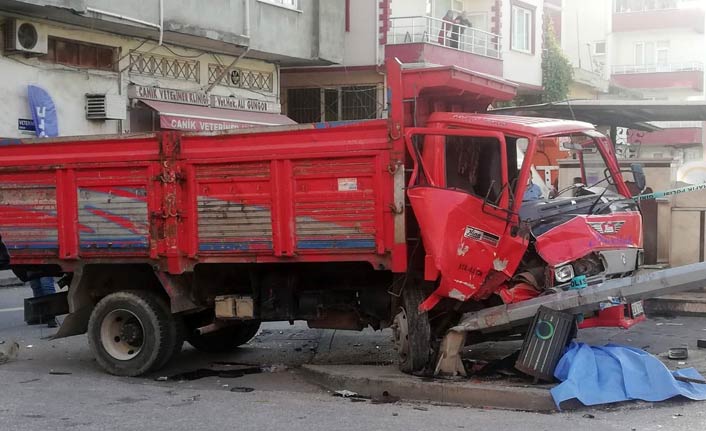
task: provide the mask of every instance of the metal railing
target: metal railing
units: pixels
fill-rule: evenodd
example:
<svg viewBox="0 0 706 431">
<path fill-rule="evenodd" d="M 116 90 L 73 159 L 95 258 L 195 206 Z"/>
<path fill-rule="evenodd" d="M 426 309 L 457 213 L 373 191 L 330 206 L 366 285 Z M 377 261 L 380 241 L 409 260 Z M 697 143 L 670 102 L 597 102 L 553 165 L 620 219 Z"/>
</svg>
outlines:
<svg viewBox="0 0 706 431">
<path fill-rule="evenodd" d="M 630 65 L 616 65 L 612 66 L 612 74 L 616 75 L 621 74 L 659 73 L 664 72 L 695 71 L 703 71 L 703 63 L 695 61 L 690 62 L 675 63 L 663 64 L 652 64 Z"/>
<path fill-rule="evenodd" d="M 469 53 L 500 59 L 502 55 L 501 36 L 481 30 L 452 23 L 444 20 L 426 16 L 408 16 L 404 17 L 391 17 L 387 44 L 427 43 L 446 47 Z"/>
<path fill-rule="evenodd" d="M 700 121 L 653 121 L 649 124 L 665 129 L 682 128 L 701 128 L 703 123 Z"/>
</svg>

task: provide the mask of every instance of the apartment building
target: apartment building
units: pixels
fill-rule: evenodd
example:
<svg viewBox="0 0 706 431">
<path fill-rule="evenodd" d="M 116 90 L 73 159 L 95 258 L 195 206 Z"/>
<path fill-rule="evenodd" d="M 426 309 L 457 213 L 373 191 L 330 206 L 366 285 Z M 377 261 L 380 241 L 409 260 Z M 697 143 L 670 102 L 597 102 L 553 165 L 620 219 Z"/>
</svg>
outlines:
<svg viewBox="0 0 706 431">
<path fill-rule="evenodd" d="M 211 0 L 204 2 L 177 0 L 124 0 L 120 2 L 105 0 L 1 0 L 0 5 L 0 23 L 2 27 L 0 65 L 0 92 L 4 95 L 0 108 L 0 137 L 9 139 L 35 135 L 37 126 L 32 119 L 27 93 L 30 85 L 41 87 L 55 103 L 60 136 L 167 130 L 203 131 L 293 123 L 281 112 L 280 67 L 326 65 L 342 62 L 344 49 L 344 0 Z"/>
</svg>

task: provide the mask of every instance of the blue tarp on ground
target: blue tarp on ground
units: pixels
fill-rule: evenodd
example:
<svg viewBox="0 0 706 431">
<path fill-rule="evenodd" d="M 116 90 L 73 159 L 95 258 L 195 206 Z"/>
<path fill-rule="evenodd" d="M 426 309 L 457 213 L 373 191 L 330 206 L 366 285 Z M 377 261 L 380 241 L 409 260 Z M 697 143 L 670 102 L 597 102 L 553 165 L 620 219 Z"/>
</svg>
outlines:
<svg viewBox="0 0 706 431">
<path fill-rule="evenodd" d="M 642 350 L 620 345 L 592 346 L 582 343 L 572 342 L 557 365 L 554 374 L 562 383 L 550 390 L 558 408 L 563 401 L 576 398 L 585 405 L 595 405 L 629 400 L 662 401 L 680 395 L 695 400 L 706 400 L 706 385 L 702 384 L 677 381 L 673 376 L 679 376 L 702 380 L 705 379 L 693 368 L 683 369 L 672 372 L 657 358 Z"/>
</svg>

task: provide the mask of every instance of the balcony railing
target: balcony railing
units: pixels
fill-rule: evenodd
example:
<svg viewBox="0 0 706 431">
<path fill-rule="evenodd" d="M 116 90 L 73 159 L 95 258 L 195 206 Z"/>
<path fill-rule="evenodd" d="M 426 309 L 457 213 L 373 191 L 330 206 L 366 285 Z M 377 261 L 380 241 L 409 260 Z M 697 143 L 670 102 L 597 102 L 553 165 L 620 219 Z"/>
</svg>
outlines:
<svg viewBox="0 0 706 431">
<path fill-rule="evenodd" d="M 702 121 L 653 121 L 649 124 L 665 129 L 684 128 L 702 128 Z"/>
<path fill-rule="evenodd" d="M 495 34 L 470 27 L 455 24 L 436 18 L 425 16 L 390 17 L 390 27 L 388 33 L 388 44 L 428 43 L 470 53 L 497 59 L 501 59 L 501 36 Z"/>
<path fill-rule="evenodd" d="M 612 67 L 612 75 L 629 74 L 656 73 L 671 72 L 696 71 L 703 71 L 703 63 L 694 61 L 692 62 L 675 63 L 665 64 L 652 64 L 630 65 L 616 65 Z"/>
</svg>

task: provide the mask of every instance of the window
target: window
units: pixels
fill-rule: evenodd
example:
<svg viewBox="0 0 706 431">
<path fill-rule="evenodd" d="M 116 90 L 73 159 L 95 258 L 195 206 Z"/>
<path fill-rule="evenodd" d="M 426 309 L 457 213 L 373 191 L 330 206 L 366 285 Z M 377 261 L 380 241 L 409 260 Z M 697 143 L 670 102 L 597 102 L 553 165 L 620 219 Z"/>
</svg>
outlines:
<svg viewBox="0 0 706 431">
<path fill-rule="evenodd" d="M 658 41 L 656 44 L 656 61 L 658 65 L 664 65 L 668 64 L 668 60 L 669 46 L 670 46 L 669 41 Z"/>
<path fill-rule="evenodd" d="M 317 88 L 305 88 L 301 89 L 289 89 L 287 92 L 287 113 L 290 118 L 298 123 L 312 123 L 321 121 L 321 89 Z"/>
<path fill-rule="evenodd" d="M 55 38 L 49 38 L 48 43 L 48 53 L 38 58 L 42 61 L 74 67 L 113 71 L 117 71 L 117 55 L 118 49 L 113 47 L 91 44 L 77 41 Z"/>
<path fill-rule="evenodd" d="M 533 49 L 532 45 L 533 25 L 533 11 L 513 4 L 512 8 L 511 31 L 511 49 L 524 52 L 531 53 Z"/>
<path fill-rule="evenodd" d="M 446 187 L 454 189 L 459 189 L 481 198 L 488 197 L 491 202 L 495 202 L 499 200 L 503 184 L 500 148 L 498 140 L 493 138 L 484 138 L 449 136 L 446 139 L 446 153 L 445 157 L 446 171 Z"/>
<path fill-rule="evenodd" d="M 678 7 L 677 0 L 614 0 L 614 12 L 619 13 L 638 12 L 654 10 L 673 9 Z"/>
<path fill-rule="evenodd" d="M 596 55 L 605 55 L 606 53 L 606 42 L 604 41 L 598 41 L 593 43 L 593 54 Z"/>
<path fill-rule="evenodd" d="M 659 41 L 657 42 L 639 42 L 635 44 L 635 65 L 664 65 L 668 64 L 668 57 L 670 45 L 670 41 Z"/>
<path fill-rule="evenodd" d="M 259 0 L 266 3 L 271 3 L 293 9 L 298 9 L 298 0 Z"/>
<path fill-rule="evenodd" d="M 287 90 L 287 113 L 290 118 L 299 123 L 308 123 L 326 121 L 338 121 L 372 119 L 379 118 L 379 113 L 377 95 L 377 86 L 368 85 L 366 86 L 354 86 L 330 88 L 315 88 L 293 89 Z"/>
</svg>

